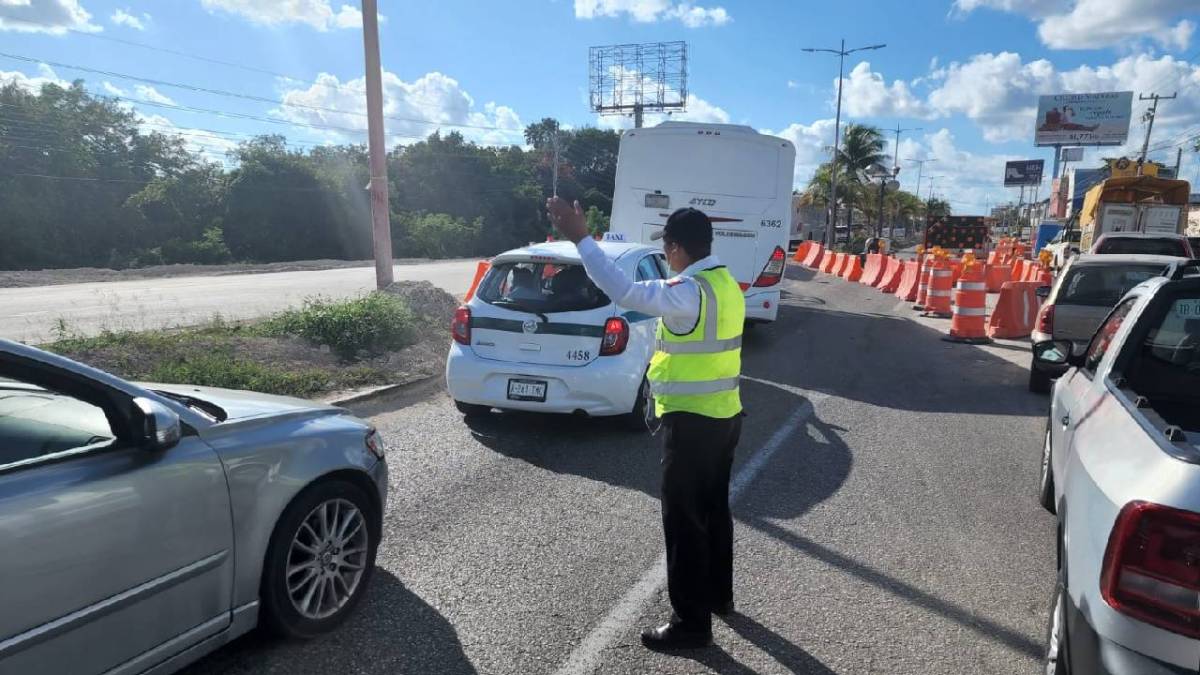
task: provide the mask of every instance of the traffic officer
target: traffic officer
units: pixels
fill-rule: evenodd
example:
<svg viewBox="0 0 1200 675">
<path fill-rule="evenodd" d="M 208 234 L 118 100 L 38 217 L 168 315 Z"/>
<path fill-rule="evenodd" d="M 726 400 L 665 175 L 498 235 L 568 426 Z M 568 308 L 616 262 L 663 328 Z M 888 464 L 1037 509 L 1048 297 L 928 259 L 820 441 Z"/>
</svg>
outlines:
<svg viewBox="0 0 1200 675">
<path fill-rule="evenodd" d="M 663 229 L 651 238 L 661 239 L 668 263 L 677 276 L 667 280 L 632 282 L 608 259 L 590 236 L 581 206 L 553 197 L 547 203 L 550 219 L 560 235 L 576 244 L 587 273 L 594 283 L 621 307 L 660 317 L 655 351 L 647 373 L 665 432 L 662 465 L 662 516 L 666 547 L 669 597 L 674 612 L 668 624 L 643 629 L 641 637 L 646 647 L 667 649 L 696 648 L 712 644 L 711 614 L 725 615 L 733 612 L 732 573 L 732 520 L 729 505 L 729 481 L 734 452 L 740 436 L 742 411 L 739 390 L 741 342 L 745 311 L 744 296 L 736 280 L 711 252 L 713 232 L 709 218 L 699 210 L 683 207 L 670 215 Z"/>
</svg>

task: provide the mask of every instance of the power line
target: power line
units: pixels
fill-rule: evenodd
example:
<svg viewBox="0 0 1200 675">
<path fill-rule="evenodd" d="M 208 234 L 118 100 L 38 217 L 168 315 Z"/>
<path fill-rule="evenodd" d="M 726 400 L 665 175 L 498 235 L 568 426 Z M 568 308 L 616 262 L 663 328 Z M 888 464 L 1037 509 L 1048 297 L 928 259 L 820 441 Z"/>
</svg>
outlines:
<svg viewBox="0 0 1200 675">
<path fill-rule="evenodd" d="M 74 64 L 70 64 L 3 52 L 0 52 L 0 57 L 21 62 L 48 65 L 52 67 L 78 71 L 153 85 L 178 89 L 294 108 L 366 118 L 367 114 L 363 112 L 342 110 L 325 106 L 288 102 L 283 100 L 184 83 L 145 77 Z M 395 116 L 385 116 L 385 119 L 398 122 L 502 132 L 510 134 L 523 132 L 522 130 L 506 129 L 498 126 L 443 122 L 420 118 L 410 118 Z"/>
</svg>

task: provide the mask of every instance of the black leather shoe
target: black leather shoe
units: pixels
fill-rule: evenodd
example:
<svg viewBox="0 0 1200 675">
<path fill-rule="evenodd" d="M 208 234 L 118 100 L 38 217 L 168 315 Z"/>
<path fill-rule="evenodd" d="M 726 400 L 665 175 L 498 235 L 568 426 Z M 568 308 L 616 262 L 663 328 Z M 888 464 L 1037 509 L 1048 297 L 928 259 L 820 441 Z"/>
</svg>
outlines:
<svg viewBox="0 0 1200 675">
<path fill-rule="evenodd" d="M 712 612 L 717 615 L 724 617 L 732 614 L 736 611 L 733 599 L 713 607 Z"/>
<path fill-rule="evenodd" d="M 657 627 L 648 627 L 642 630 L 641 635 L 642 644 L 651 649 L 666 650 L 703 648 L 712 645 L 712 636 L 711 631 L 702 632 L 688 631 L 680 628 L 678 624 L 668 623 Z"/>
</svg>

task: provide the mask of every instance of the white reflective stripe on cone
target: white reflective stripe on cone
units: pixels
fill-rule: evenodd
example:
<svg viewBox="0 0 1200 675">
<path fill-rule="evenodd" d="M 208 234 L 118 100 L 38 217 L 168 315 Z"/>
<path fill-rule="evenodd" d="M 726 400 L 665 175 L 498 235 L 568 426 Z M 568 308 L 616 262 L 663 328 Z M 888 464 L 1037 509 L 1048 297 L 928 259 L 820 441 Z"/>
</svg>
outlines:
<svg viewBox="0 0 1200 675">
<path fill-rule="evenodd" d="M 690 395 L 711 394 L 738 389 L 739 377 L 727 378 L 703 381 L 697 381 L 651 382 L 652 392 L 657 395 Z"/>
<path fill-rule="evenodd" d="M 981 282 L 965 282 L 959 281 L 957 287 L 959 290 L 970 291 L 986 291 L 986 284 Z"/>
<path fill-rule="evenodd" d="M 955 307 L 954 314 L 962 316 L 986 316 L 986 308 L 971 308 Z"/>
<path fill-rule="evenodd" d="M 931 273 L 933 277 L 941 277 L 952 276 L 952 271 L 948 270 L 936 270 Z"/>
<path fill-rule="evenodd" d="M 951 293 L 949 290 L 928 290 L 928 296 L 933 297 L 950 297 Z"/>
</svg>

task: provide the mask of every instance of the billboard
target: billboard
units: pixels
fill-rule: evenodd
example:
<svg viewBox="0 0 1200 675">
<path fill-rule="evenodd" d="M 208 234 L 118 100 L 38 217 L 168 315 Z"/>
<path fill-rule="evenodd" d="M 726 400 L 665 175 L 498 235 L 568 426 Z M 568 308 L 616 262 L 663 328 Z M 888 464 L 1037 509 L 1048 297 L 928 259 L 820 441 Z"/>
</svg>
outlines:
<svg viewBox="0 0 1200 675">
<path fill-rule="evenodd" d="M 988 224 L 983 216 L 928 216 L 924 242 L 926 249 L 938 246 L 947 249 L 985 249 L 988 241 Z"/>
<path fill-rule="evenodd" d="M 1078 162 L 1083 160 L 1084 148 L 1080 147 L 1063 149 L 1061 158 L 1063 162 Z"/>
<path fill-rule="evenodd" d="M 1109 92 L 1092 94 L 1064 94 L 1039 97 L 1038 109 L 1035 125 L 1035 146 L 1057 145 L 1120 145 L 1126 141 L 1130 124 L 1133 92 Z"/>
<path fill-rule="evenodd" d="M 1044 160 L 1027 160 L 1007 161 L 1005 167 L 1004 186 L 1008 187 L 1015 186 L 1036 186 L 1041 184 L 1044 165 Z"/>
</svg>

